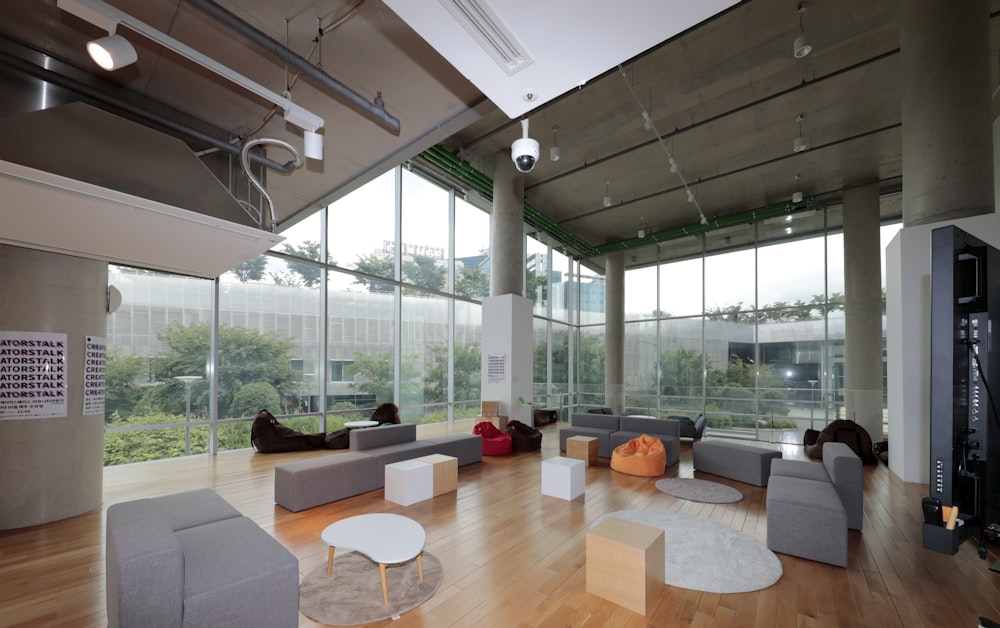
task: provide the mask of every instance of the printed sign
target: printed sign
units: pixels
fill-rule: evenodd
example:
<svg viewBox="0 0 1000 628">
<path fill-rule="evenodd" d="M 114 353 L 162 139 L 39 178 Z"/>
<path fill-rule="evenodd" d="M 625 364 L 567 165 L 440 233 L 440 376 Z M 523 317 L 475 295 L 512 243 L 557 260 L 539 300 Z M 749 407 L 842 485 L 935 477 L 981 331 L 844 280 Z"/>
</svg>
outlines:
<svg viewBox="0 0 1000 628">
<path fill-rule="evenodd" d="M 67 415 L 66 334 L 60 333 L 0 331 L 0 419 L 17 418 L 39 418 L 62 417 Z"/>
<path fill-rule="evenodd" d="M 106 359 L 106 340 L 100 337 L 87 336 L 85 350 L 83 393 L 83 415 L 104 415 L 105 411 Z"/>
<path fill-rule="evenodd" d="M 505 382 L 506 378 L 506 354 L 488 354 L 487 359 L 487 373 L 488 383 L 495 384 L 501 384 Z"/>
</svg>

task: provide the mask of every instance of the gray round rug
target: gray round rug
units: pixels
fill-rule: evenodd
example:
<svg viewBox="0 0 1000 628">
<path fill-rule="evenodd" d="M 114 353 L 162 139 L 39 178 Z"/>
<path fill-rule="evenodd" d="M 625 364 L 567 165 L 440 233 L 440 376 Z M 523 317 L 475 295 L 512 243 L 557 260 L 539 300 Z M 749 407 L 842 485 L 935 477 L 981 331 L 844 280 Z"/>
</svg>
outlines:
<svg viewBox="0 0 1000 628">
<path fill-rule="evenodd" d="M 686 478 L 665 478 L 656 482 L 655 486 L 660 491 L 678 498 L 699 502 L 712 503 L 731 503 L 741 501 L 744 496 L 738 489 L 722 484 L 705 480 Z"/>
<path fill-rule="evenodd" d="M 419 580 L 416 559 L 387 567 L 388 606 L 383 603 L 379 565 L 362 554 L 354 551 L 335 555 L 331 575 L 327 576 L 325 561 L 306 575 L 300 585 L 299 609 L 302 614 L 322 624 L 342 626 L 370 623 L 398 616 L 416 607 L 431 597 L 443 580 L 442 566 L 437 558 L 425 552 L 422 557 L 423 581 Z"/>
<path fill-rule="evenodd" d="M 767 588 L 779 580 L 783 572 L 780 561 L 774 553 L 748 535 L 708 519 L 664 511 L 648 510 L 629 510 L 609 513 L 597 519 L 591 527 L 612 516 L 664 529 L 665 533 L 665 581 L 667 585 L 713 593 L 734 593 L 749 592 Z"/>
</svg>

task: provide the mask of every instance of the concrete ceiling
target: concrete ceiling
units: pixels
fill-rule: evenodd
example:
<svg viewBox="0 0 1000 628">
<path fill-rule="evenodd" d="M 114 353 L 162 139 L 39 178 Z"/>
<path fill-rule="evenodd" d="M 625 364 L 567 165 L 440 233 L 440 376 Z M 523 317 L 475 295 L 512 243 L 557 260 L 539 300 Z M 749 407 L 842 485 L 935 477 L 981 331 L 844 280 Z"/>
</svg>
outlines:
<svg viewBox="0 0 1000 628">
<path fill-rule="evenodd" d="M 816 0 L 802 17 L 814 51 L 802 60 L 792 57 L 793 41 L 800 31 L 797 1 L 753 0 L 744 2 L 530 112 L 531 133 L 542 145 L 541 160 L 525 178 L 525 198 L 556 234 L 572 236 L 572 251 L 599 262 L 599 253 L 626 242 L 631 266 L 656 259 L 652 238 L 635 241 L 640 228 L 649 236 L 699 225 L 702 213 L 718 236 L 736 244 L 751 237 L 744 221 L 715 229 L 754 210 L 788 204 L 796 191 L 804 195 L 798 208 L 835 204 L 843 187 L 877 178 L 887 193 L 901 189 L 901 97 L 898 0 Z M 520 125 L 506 116 L 380 0 L 221 0 L 219 5 L 314 63 L 369 102 L 381 94 L 388 112 L 401 121 L 398 137 L 356 113 L 305 78 L 292 81 L 291 100 L 325 118 L 325 159 L 285 174 L 268 172 L 267 188 L 275 203 L 280 230 L 393 166 L 437 144 L 489 177 L 495 157 L 520 135 Z M 81 100 L 181 137 L 237 197 L 248 195 L 232 156 L 216 144 L 248 136 L 281 138 L 301 147 L 301 131 L 284 123 L 269 104 L 123 29 L 139 53 L 139 63 L 110 74 L 98 70 L 84 53 L 84 42 L 102 35 L 100 29 L 57 8 L 55 0 L 7 0 L 0 5 L 0 118 Z M 280 61 L 182 0 L 110 0 L 109 3 L 279 93 L 285 83 L 285 69 Z M 992 19 L 993 80 L 996 87 L 1000 31 Z M 693 245 L 673 237 L 660 246 L 677 256 Z M 559 162 L 548 160 L 554 127 L 558 127 Z M 899 214 L 898 200 L 889 195 L 883 203 L 884 215 Z M 270 148 L 267 156 L 283 164 L 289 157 L 281 148 Z M 801 135 L 811 148 L 794 153 L 793 141 Z M 822 227 L 821 220 L 805 218 L 803 229 Z M 645 108 L 656 131 L 643 130 Z M 670 172 L 668 152 L 679 165 L 679 175 Z M 698 202 L 688 203 L 685 180 Z M 169 163 L 156 176 L 172 177 Z M 1000 0 L 990 0 L 994 15 L 1000 10 Z M 553 23 L 553 37 L 567 36 Z M 444 176 L 455 177 L 419 158 Z"/>
</svg>

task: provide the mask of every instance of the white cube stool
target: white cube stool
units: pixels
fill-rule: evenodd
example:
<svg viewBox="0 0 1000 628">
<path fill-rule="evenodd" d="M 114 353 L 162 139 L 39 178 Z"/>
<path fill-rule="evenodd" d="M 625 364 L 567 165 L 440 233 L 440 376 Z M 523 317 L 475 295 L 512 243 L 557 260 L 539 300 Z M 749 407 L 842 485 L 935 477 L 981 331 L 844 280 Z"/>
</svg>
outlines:
<svg viewBox="0 0 1000 628">
<path fill-rule="evenodd" d="M 433 465 L 417 460 L 407 460 L 385 465 L 385 486 L 384 491 L 385 499 L 404 506 L 433 498 Z"/>
<path fill-rule="evenodd" d="M 566 500 L 572 500 L 584 494 L 585 488 L 585 481 L 586 463 L 582 460 L 559 457 L 554 457 L 542 461 L 542 477 L 541 490 L 542 494 Z"/>
</svg>

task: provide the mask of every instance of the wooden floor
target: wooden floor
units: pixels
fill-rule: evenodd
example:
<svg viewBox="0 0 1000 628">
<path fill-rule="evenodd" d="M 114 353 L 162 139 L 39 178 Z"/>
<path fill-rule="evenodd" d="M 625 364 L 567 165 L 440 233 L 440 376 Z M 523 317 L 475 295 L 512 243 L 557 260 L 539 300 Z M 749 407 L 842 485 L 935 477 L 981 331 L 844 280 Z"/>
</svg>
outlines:
<svg viewBox="0 0 1000 628">
<path fill-rule="evenodd" d="M 954 557 L 922 549 L 920 501 L 927 487 L 901 482 L 882 465 L 865 468 L 864 532 L 850 532 L 849 568 L 844 569 L 779 554 L 785 575 L 774 585 L 760 592 L 723 595 L 666 587 L 648 618 L 586 593 L 584 561 L 585 531 L 601 514 L 622 509 L 663 509 L 711 519 L 766 541 L 765 489 L 709 476 L 702 476 L 740 488 L 745 498 L 736 504 L 708 505 L 676 499 L 656 490 L 654 480 L 611 472 L 605 459 L 587 471 L 586 497 L 570 502 L 540 495 L 540 459 L 558 454 L 557 425 L 544 426 L 543 452 L 493 458 L 459 469 L 458 492 L 406 507 L 385 501 L 380 490 L 295 514 L 273 504 L 273 467 L 280 462 L 331 453 L 319 452 L 265 455 L 244 451 L 127 465 L 105 469 L 104 508 L 72 519 L 22 530 L 0 532 L 0 626 L 105 626 L 103 516 L 108 504 L 209 486 L 264 528 L 299 558 L 301 574 L 325 561 L 326 549 L 318 535 L 326 525 L 345 516 L 373 512 L 403 513 L 421 523 L 427 531 L 427 550 L 440 559 L 445 580 L 429 601 L 395 621 L 387 620 L 371 626 L 692 626 L 935 626 L 976 627 L 980 616 L 1000 621 L 1000 575 L 987 569 L 999 557 L 994 545 L 986 562 L 978 558 L 974 541 L 966 542 Z M 681 463 L 667 470 L 667 476 L 699 477 L 691 468 L 691 443 L 681 445 Z M 785 457 L 802 458 L 802 447 L 781 445 Z M 300 615 L 300 626 L 319 625 Z M 446 427 L 420 427 L 423 435 Z M 458 425 L 454 430 L 471 431 L 471 425 Z"/>
</svg>

